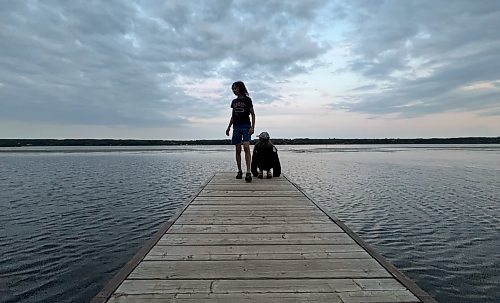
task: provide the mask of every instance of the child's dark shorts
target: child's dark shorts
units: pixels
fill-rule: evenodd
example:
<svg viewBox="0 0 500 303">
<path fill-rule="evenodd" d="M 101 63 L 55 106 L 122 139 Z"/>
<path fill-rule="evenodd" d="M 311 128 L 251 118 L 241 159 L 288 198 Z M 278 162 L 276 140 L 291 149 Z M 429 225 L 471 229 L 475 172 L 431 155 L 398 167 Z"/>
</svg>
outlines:
<svg viewBox="0 0 500 303">
<path fill-rule="evenodd" d="M 243 142 L 250 142 L 251 140 L 251 136 L 249 132 L 250 126 L 251 125 L 242 125 L 234 126 L 233 124 L 233 131 L 231 143 L 234 145 L 240 144 Z"/>
</svg>

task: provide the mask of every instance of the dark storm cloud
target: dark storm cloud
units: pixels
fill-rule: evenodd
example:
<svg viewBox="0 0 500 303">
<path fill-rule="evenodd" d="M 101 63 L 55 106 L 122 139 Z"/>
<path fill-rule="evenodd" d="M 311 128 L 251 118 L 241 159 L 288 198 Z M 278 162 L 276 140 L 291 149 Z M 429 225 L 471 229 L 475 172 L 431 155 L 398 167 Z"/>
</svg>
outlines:
<svg viewBox="0 0 500 303">
<path fill-rule="evenodd" d="M 358 91 L 348 97 L 355 98 L 358 102 L 342 102 L 332 105 L 353 111 L 372 114 L 398 113 L 404 116 L 416 116 L 439 112 L 479 110 L 492 113 L 497 112 L 500 105 L 500 90 L 495 86 L 500 77 L 500 30 L 500 1 L 372 1 L 350 2 L 346 7 L 352 27 L 348 34 L 351 45 L 352 57 L 349 62 L 350 70 L 361 74 L 372 82 L 379 82 L 392 88 L 375 92 L 365 93 Z M 479 85 L 491 82 L 490 88 Z"/>
<path fill-rule="evenodd" d="M 266 1 L 264 6 L 251 1 L 229 1 L 0 1 L 0 118 L 4 119 L 92 124 L 159 126 L 180 125 L 192 117 L 211 116 L 222 108 L 227 108 L 229 100 L 208 100 L 196 97 L 180 85 L 178 79 L 189 79 L 196 82 L 212 77 L 226 81 L 251 79 L 255 84 L 252 90 L 268 102 L 276 98 L 269 93 L 266 82 L 308 71 L 307 64 L 325 52 L 328 47 L 310 36 L 311 27 L 324 1 Z M 227 92 L 223 97 L 231 96 L 228 85 Z"/>
</svg>

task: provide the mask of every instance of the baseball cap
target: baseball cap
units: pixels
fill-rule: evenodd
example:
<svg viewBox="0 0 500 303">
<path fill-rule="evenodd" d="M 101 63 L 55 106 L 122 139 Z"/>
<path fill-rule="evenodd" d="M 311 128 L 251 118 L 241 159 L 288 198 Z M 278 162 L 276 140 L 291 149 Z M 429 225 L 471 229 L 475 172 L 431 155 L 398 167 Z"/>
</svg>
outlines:
<svg viewBox="0 0 500 303">
<path fill-rule="evenodd" d="M 269 139 L 270 137 L 268 133 L 266 132 L 261 132 L 258 137 L 261 139 Z"/>
</svg>

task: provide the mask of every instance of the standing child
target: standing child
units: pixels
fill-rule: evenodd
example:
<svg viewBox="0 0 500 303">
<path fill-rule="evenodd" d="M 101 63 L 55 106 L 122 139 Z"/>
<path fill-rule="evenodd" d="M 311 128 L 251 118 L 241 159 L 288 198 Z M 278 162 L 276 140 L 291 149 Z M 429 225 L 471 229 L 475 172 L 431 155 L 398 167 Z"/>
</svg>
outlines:
<svg viewBox="0 0 500 303">
<path fill-rule="evenodd" d="M 258 136 L 259 140 L 254 147 L 251 168 L 253 175 L 259 178 L 263 178 L 263 171 L 267 171 L 266 177 L 269 178 L 275 177 L 279 177 L 281 173 L 281 168 L 277 150 L 270 140 L 270 136 L 267 132 L 263 132 Z"/>
<path fill-rule="evenodd" d="M 253 103 L 243 82 L 237 81 L 232 84 L 232 91 L 238 97 L 231 102 L 232 113 L 230 121 L 225 134 L 228 136 L 232 125 L 233 127 L 232 142 L 235 146 L 236 152 L 236 160 L 238 171 L 235 179 L 242 179 L 241 156 L 241 145 L 243 144 L 244 148 L 247 173 L 246 171 L 245 181 L 252 182 L 251 166 L 250 142 L 255 126 L 255 114 L 253 108 Z M 250 114 L 251 116 L 251 123 L 250 120 Z"/>
</svg>

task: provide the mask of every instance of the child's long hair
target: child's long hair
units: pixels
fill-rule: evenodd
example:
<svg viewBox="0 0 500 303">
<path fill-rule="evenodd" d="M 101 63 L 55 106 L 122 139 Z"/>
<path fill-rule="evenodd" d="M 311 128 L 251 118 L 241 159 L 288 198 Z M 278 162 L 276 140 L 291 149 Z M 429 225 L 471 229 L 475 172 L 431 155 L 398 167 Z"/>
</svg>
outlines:
<svg viewBox="0 0 500 303">
<path fill-rule="evenodd" d="M 235 86 L 239 88 L 239 92 L 245 96 L 249 97 L 249 94 L 246 88 L 244 83 L 241 81 L 237 81 L 233 83 L 232 86 Z"/>
</svg>

